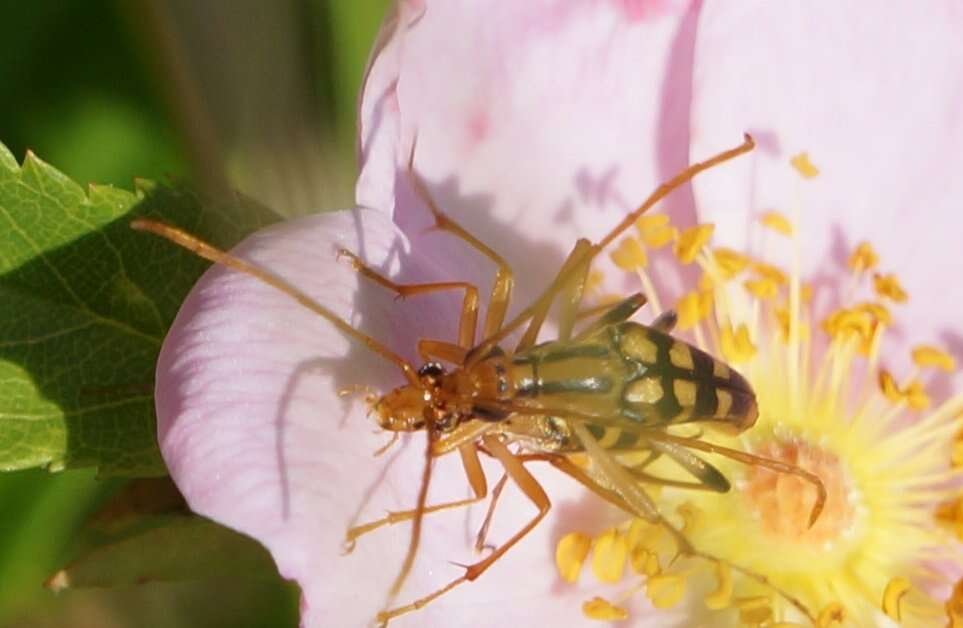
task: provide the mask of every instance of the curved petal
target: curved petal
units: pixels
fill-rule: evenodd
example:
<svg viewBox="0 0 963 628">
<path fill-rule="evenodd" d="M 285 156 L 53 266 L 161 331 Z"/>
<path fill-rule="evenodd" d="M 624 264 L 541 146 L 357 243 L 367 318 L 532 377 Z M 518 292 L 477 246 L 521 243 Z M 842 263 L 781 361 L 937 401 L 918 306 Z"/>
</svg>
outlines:
<svg viewBox="0 0 963 628">
<path fill-rule="evenodd" d="M 303 590 L 303 623 L 307 626 L 362 626 L 386 603 L 385 597 L 409 543 L 409 525 L 380 529 L 360 539 L 353 553 L 344 555 L 343 539 L 347 527 L 414 506 L 424 461 L 424 439 L 415 435 L 376 459 L 371 454 L 389 440 L 366 418 L 364 404 L 340 399 L 337 390 L 360 384 L 384 390 L 404 382 L 397 370 L 276 289 L 228 269 L 213 266 L 190 294 L 170 331 L 158 365 L 157 404 L 160 444 L 170 471 L 193 510 L 258 539 L 271 551 L 283 576 L 296 580 Z M 334 261 L 337 246 L 360 252 L 371 265 L 388 269 L 407 282 L 430 280 L 432 272 L 381 212 L 361 211 L 323 214 L 294 221 L 254 234 L 234 252 L 278 274 L 351 322 L 409 358 L 416 337 L 453 338 L 459 299 L 427 295 L 402 303 L 371 282 L 361 281 L 347 263 Z M 476 582 L 464 585 L 396 625 L 481 626 L 514 618 L 572 625 L 589 590 L 560 584 L 553 563 L 555 541 L 590 512 L 596 521 L 605 507 L 553 469 L 532 469 L 556 504 L 546 521 Z M 430 516 L 426 521 L 417 563 L 398 601 L 405 602 L 436 589 L 463 572 L 448 561 L 472 562 L 471 544 L 486 509 L 483 504 L 467 510 Z M 519 492 L 510 486 L 499 506 L 490 539 L 504 541 L 536 512 Z M 446 456 L 436 463 L 431 502 L 466 498 L 467 482 L 456 456 Z M 491 484 L 501 475 L 496 466 L 486 463 Z"/>
<path fill-rule="evenodd" d="M 392 34 L 371 67 L 361 105 L 362 170 L 357 189 L 359 204 L 392 202 L 379 173 L 404 167 L 417 134 L 416 169 L 427 181 L 438 204 L 484 241 L 492 243 L 519 272 L 520 297 L 529 296 L 546 284 L 578 237 L 598 238 L 664 180 L 687 165 L 689 81 L 697 8 L 686 2 L 642 2 L 622 0 L 588 3 L 542 0 L 538 2 L 445 2 L 401 3 L 399 19 L 388 28 Z M 416 243 L 431 219 L 402 176 L 394 180 L 393 208 L 396 221 Z M 675 194 L 667 206 L 681 223 L 690 222 L 694 213 L 688 189 Z M 460 243 L 429 233 L 430 247 L 440 267 Z M 484 263 L 484 276 L 474 278 L 485 286 L 491 273 Z"/>
<path fill-rule="evenodd" d="M 869 9 L 861 2 L 791 4 L 758 2 L 709 3 L 700 17 L 693 84 L 692 153 L 708 153 L 737 141 L 741 131 L 752 131 L 761 145 L 753 156 L 704 177 L 695 186 L 701 220 L 717 222 L 719 240 L 740 247 L 762 244 L 761 228 L 751 226 L 754 213 L 775 208 L 787 214 L 798 204 L 804 268 L 815 273 L 844 271 L 848 254 L 861 240 L 869 240 L 879 251 L 882 272 L 895 272 L 911 295 L 907 306 L 895 306 L 905 340 L 937 342 L 952 350 L 963 363 L 963 293 L 959 286 L 963 265 L 958 250 L 963 221 L 963 151 L 963 38 L 963 12 L 957 2 L 943 1 L 922 6 L 911 3 L 888 3 Z M 805 150 L 822 174 L 804 182 L 788 166 L 789 158 Z"/>
</svg>

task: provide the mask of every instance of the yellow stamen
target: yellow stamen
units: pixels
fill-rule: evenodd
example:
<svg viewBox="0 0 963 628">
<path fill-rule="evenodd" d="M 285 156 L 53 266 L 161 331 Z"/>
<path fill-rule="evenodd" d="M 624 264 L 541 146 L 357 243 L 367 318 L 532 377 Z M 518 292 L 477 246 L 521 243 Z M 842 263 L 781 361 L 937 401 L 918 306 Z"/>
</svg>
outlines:
<svg viewBox="0 0 963 628">
<path fill-rule="evenodd" d="M 713 257 L 724 279 L 732 278 L 742 272 L 750 264 L 750 258 L 747 256 L 725 247 L 718 247 L 712 250 Z"/>
<path fill-rule="evenodd" d="M 938 522 L 952 530 L 958 539 L 963 539 L 963 498 L 958 498 L 940 505 L 937 510 L 935 516 Z"/>
<path fill-rule="evenodd" d="M 895 275 L 891 274 L 884 275 L 877 273 L 873 276 L 875 291 L 882 297 L 886 297 L 897 303 L 902 303 L 908 301 L 908 294 L 902 287 Z"/>
<path fill-rule="evenodd" d="M 734 363 L 740 363 L 748 361 L 755 355 L 757 350 L 750 338 L 748 328 L 745 323 L 742 323 L 734 330 L 730 324 L 723 326 L 721 330 L 720 349 L 727 360 Z"/>
<path fill-rule="evenodd" d="M 837 602 L 832 602 L 823 608 L 818 614 L 816 624 L 817 628 L 828 628 L 834 625 L 841 625 L 846 619 L 846 612 L 842 605 Z"/>
<path fill-rule="evenodd" d="M 929 407 L 931 402 L 929 397 L 919 380 L 912 380 L 909 384 L 903 391 L 909 405 L 913 410 L 923 410 Z"/>
<path fill-rule="evenodd" d="M 891 579 L 887 584 L 883 594 L 882 605 L 883 612 L 889 617 L 897 622 L 901 621 L 901 613 L 900 604 L 902 599 L 910 590 L 911 586 L 910 582 L 907 578 L 900 576 Z"/>
<path fill-rule="evenodd" d="M 878 380 L 880 389 L 884 396 L 891 401 L 898 402 L 902 400 L 903 394 L 899 388 L 895 380 L 889 372 L 885 370 L 880 370 Z"/>
<path fill-rule="evenodd" d="M 682 532 L 686 535 L 693 533 L 696 527 L 700 523 L 701 517 L 701 511 L 694 505 L 690 503 L 684 503 L 677 507 L 677 511 L 683 520 L 683 525 Z"/>
<path fill-rule="evenodd" d="M 945 610 L 949 622 L 948 624 L 949 628 L 963 628 L 963 579 L 960 579 L 955 585 L 950 598 L 945 602 Z"/>
<path fill-rule="evenodd" d="M 740 598 L 735 602 L 740 612 L 740 621 L 744 624 L 754 626 L 762 624 L 770 619 L 772 615 L 772 609 L 770 597 L 762 596 L 754 596 L 756 597 Z"/>
<path fill-rule="evenodd" d="M 638 241 L 633 238 L 625 238 L 619 245 L 610 255 L 611 259 L 620 269 L 628 271 L 634 271 L 641 268 L 645 268 L 648 262 L 646 253 Z"/>
<path fill-rule="evenodd" d="M 892 317 L 888 309 L 883 304 L 868 302 L 857 304 L 854 308 L 855 310 L 865 312 L 871 316 L 877 321 L 886 325 L 890 325 L 892 321 Z"/>
<path fill-rule="evenodd" d="M 661 572 L 661 568 L 658 555 L 654 552 L 642 547 L 637 547 L 631 551 L 630 560 L 630 565 L 633 571 L 639 575 L 644 575 L 650 577 L 657 575 Z"/>
<path fill-rule="evenodd" d="M 587 618 L 603 621 L 617 621 L 627 619 L 629 615 L 625 609 L 614 605 L 600 597 L 596 597 L 582 604 L 582 612 Z"/>
<path fill-rule="evenodd" d="M 956 368 L 955 359 L 949 354 L 935 347 L 927 345 L 921 345 L 913 349 L 912 356 L 914 363 L 923 368 L 932 367 L 938 368 L 948 372 L 953 372 Z"/>
<path fill-rule="evenodd" d="M 796 155 L 790 159 L 790 163 L 804 179 L 809 179 L 815 178 L 819 174 L 819 170 L 811 162 L 807 152 L 803 152 Z"/>
<path fill-rule="evenodd" d="M 654 249 L 659 248 L 678 238 L 678 230 L 670 224 L 669 216 L 663 214 L 642 215 L 635 223 L 636 227 L 646 246 Z"/>
<path fill-rule="evenodd" d="M 655 608 L 662 609 L 670 608 L 678 604 L 682 599 L 684 595 L 686 586 L 686 581 L 684 576 L 677 574 L 663 574 L 648 578 L 646 585 L 646 593 L 650 601 Z"/>
<path fill-rule="evenodd" d="M 627 539 L 615 528 L 604 533 L 596 539 L 593 552 L 592 569 L 595 576 L 601 583 L 615 583 L 621 580 L 628 555 L 628 546 Z"/>
<path fill-rule="evenodd" d="M 875 268 L 879 261 L 878 255 L 873 248 L 870 243 L 864 241 L 857 246 L 851 255 L 848 261 L 848 266 L 856 272 L 863 272 Z"/>
<path fill-rule="evenodd" d="M 583 533 L 574 532 L 564 535 L 557 544 L 555 558 L 558 571 L 561 578 L 566 581 L 572 583 L 577 581 L 583 564 L 591 547 L 591 538 Z"/>
<path fill-rule="evenodd" d="M 878 381 L 880 390 L 887 399 L 896 403 L 904 401 L 913 409 L 920 410 L 928 408 L 930 404 L 930 400 L 920 381 L 915 379 L 911 381 L 904 387 L 900 388 L 890 373 L 881 369 L 879 373 Z"/>
<path fill-rule="evenodd" d="M 792 237 L 793 233 L 793 227 L 791 222 L 782 214 L 774 210 L 763 213 L 760 220 L 763 225 L 788 237 Z"/>
<path fill-rule="evenodd" d="M 720 610 L 726 608 L 731 605 L 734 586 L 730 567 L 727 562 L 721 561 L 716 564 L 717 587 L 716 590 L 706 596 L 704 600 L 706 607 L 712 610 Z"/>
<path fill-rule="evenodd" d="M 745 281 L 744 285 L 746 289 L 760 300 L 769 300 L 775 298 L 778 293 L 778 286 L 775 282 L 768 278 L 761 279 L 750 279 Z"/>
<path fill-rule="evenodd" d="M 708 317 L 711 312 L 713 300 L 712 293 L 707 291 L 694 291 L 688 293 L 681 298 L 677 305 L 676 310 L 678 314 L 677 328 L 681 331 L 686 331 L 693 328 L 697 324 Z"/>
<path fill-rule="evenodd" d="M 714 224 L 700 224 L 687 229 L 681 234 L 676 242 L 674 251 L 681 263 L 686 264 L 692 263 L 704 246 L 710 239 L 714 231 Z"/>
<path fill-rule="evenodd" d="M 757 261 L 752 263 L 752 270 L 762 277 L 769 279 L 780 285 L 787 285 L 789 282 L 788 277 L 784 271 L 770 264 Z"/>
</svg>

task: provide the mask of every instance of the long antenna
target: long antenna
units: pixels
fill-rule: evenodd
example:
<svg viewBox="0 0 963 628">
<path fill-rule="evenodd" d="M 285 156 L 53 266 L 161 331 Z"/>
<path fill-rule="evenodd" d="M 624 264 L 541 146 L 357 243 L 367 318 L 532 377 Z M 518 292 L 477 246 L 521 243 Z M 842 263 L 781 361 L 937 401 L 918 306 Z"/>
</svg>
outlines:
<svg viewBox="0 0 963 628">
<path fill-rule="evenodd" d="M 286 294 L 308 309 L 329 321 L 341 331 L 366 345 L 371 350 L 397 365 L 411 384 L 420 387 L 416 369 L 407 361 L 371 337 L 354 328 L 346 321 L 288 282 L 270 272 L 223 251 L 178 228 L 151 219 L 139 218 L 131 222 L 130 226 L 136 230 L 149 232 L 164 238 L 210 261 L 221 264 L 239 272 L 252 276 Z"/>
</svg>

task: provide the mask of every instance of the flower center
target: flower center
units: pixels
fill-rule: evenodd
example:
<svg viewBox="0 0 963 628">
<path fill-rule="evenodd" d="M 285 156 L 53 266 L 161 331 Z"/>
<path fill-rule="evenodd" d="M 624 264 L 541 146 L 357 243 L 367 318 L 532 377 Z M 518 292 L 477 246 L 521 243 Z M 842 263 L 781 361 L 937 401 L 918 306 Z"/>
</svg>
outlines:
<svg viewBox="0 0 963 628">
<path fill-rule="evenodd" d="M 812 527 L 808 526 L 811 510 L 817 498 L 816 488 L 809 482 L 799 476 L 753 467 L 748 470 L 744 493 L 764 532 L 778 540 L 828 549 L 837 541 L 851 534 L 855 526 L 858 497 L 843 466 L 837 456 L 802 439 L 796 439 L 789 441 L 781 440 L 769 441 L 753 449 L 755 454 L 802 468 L 818 475 L 827 489 L 827 499 L 824 510 Z"/>
</svg>

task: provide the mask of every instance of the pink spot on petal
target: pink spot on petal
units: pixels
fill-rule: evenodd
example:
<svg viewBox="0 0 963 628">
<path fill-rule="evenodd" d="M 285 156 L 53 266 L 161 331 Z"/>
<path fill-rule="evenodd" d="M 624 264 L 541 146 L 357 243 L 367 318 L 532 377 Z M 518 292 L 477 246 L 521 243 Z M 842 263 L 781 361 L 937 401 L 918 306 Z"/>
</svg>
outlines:
<svg viewBox="0 0 963 628">
<path fill-rule="evenodd" d="M 615 6 L 629 22 L 639 22 L 656 19 L 666 15 L 684 12 L 690 0 L 613 0 Z"/>
<path fill-rule="evenodd" d="M 490 117 L 487 111 L 477 111 L 470 116 L 466 122 L 466 128 L 469 146 L 471 148 L 482 142 L 488 135 L 490 130 Z"/>
</svg>

